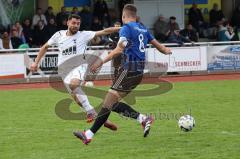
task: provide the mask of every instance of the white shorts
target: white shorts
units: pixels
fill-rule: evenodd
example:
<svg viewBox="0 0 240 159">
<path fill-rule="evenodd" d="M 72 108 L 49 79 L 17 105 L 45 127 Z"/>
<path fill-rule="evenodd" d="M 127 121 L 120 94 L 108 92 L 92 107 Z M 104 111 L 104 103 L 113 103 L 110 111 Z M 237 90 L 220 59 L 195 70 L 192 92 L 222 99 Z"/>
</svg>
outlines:
<svg viewBox="0 0 240 159">
<path fill-rule="evenodd" d="M 65 76 L 67 77 L 62 77 L 62 79 L 65 85 L 69 85 L 72 79 L 78 79 L 82 82 L 80 83 L 84 83 L 86 75 L 87 67 L 88 66 L 84 64 L 82 65 L 81 65 L 74 69 L 69 73 Z"/>
</svg>

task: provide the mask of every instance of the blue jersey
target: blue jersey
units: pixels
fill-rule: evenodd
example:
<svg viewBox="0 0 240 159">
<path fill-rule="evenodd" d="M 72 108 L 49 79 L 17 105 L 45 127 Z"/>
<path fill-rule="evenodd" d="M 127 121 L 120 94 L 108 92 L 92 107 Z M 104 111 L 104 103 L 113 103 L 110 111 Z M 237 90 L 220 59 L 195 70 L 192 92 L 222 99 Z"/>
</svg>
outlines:
<svg viewBox="0 0 240 159">
<path fill-rule="evenodd" d="M 145 50 L 148 43 L 154 39 L 154 38 L 147 28 L 141 24 L 137 22 L 130 22 L 122 26 L 119 34 L 120 38 L 119 42 L 120 41 L 125 42 L 126 46 L 123 53 L 124 55 L 122 63 L 123 63 L 124 69 L 126 69 L 130 71 L 139 71 L 143 72 L 145 63 Z"/>
</svg>

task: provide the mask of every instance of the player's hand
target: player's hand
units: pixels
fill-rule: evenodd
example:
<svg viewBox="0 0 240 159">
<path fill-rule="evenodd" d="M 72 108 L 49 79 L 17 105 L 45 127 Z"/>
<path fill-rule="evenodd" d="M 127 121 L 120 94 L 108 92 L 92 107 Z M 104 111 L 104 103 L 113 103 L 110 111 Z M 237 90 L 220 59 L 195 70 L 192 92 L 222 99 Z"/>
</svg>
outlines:
<svg viewBox="0 0 240 159">
<path fill-rule="evenodd" d="M 163 53 L 166 55 L 171 55 L 172 53 L 171 49 L 167 47 L 165 48 Z"/>
<path fill-rule="evenodd" d="M 36 72 L 38 69 L 38 64 L 36 64 L 35 62 L 31 64 L 30 69 L 31 72 Z"/>
<path fill-rule="evenodd" d="M 98 60 L 97 62 L 93 64 L 90 68 L 90 70 L 92 73 L 96 73 L 99 67 L 100 68 L 103 64 L 103 62 L 101 61 L 99 62 Z"/>
</svg>

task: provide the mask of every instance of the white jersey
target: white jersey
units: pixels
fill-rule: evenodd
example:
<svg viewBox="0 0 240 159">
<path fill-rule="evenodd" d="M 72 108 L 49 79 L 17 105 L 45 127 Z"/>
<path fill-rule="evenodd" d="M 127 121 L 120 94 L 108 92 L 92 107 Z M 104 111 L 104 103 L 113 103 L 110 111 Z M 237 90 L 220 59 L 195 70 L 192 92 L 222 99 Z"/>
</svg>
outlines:
<svg viewBox="0 0 240 159">
<path fill-rule="evenodd" d="M 57 46 L 60 51 L 60 53 L 58 57 L 58 66 L 67 60 L 77 55 L 85 53 L 88 42 L 94 38 L 96 32 L 90 31 L 79 31 L 75 34 L 71 36 L 67 36 L 67 30 L 62 30 L 57 32 L 48 40 L 47 44 L 51 46 L 55 45 L 56 46 Z"/>
</svg>

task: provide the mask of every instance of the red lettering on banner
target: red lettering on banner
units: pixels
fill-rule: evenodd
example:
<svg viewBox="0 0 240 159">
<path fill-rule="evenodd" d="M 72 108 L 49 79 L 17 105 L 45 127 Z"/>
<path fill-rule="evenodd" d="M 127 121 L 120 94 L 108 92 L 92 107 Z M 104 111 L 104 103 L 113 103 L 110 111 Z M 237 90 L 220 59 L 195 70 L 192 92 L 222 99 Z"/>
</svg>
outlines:
<svg viewBox="0 0 240 159">
<path fill-rule="evenodd" d="M 201 65 L 201 61 L 182 61 L 180 62 L 175 62 L 175 66 L 177 67 L 181 67 L 192 66 L 200 66 Z"/>
</svg>

